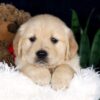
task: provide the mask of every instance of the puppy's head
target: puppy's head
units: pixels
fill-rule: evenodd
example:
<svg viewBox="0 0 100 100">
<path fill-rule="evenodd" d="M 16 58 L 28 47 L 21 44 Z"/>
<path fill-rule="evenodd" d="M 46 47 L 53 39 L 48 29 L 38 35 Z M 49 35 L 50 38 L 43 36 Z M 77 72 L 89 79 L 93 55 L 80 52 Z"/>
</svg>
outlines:
<svg viewBox="0 0 100 100">
<path fill-rule="evenodd" d="M 45 14 L 43 15 L 39 15 L 32 18 L 20 27 L 20 28 L 14 40 L 14 48 L 17 61 L 18 64 L 19 62 L 23 65 L 24 64 L 31 64 L 37 66 L 42 66 L 55 67 L 60 64 L 64 62 L 65 60 L 69 60 L 76 55 L 77 49 L 78 47 L 73 35 L 72 31 L 58 18 L 54 16 Z"/>
</svg>

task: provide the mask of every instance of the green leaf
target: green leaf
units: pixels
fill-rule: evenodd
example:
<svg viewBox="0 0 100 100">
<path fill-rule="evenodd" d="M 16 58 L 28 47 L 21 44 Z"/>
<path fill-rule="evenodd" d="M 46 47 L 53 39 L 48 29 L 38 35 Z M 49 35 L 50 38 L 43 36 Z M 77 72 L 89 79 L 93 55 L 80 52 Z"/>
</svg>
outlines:
<svg viewBox="0 0 100 100">
<path fill-rule="evenodd" d="M 83 68 L 86 68 L 87 67 L 90 56 L 90 46 L 89 39 L 86 33 L 83 33 L 81 37 L 80 46 L 80 53 L 79 51 L 80 55 L 80 63 Z"/>
<path fill-rule="evenodd" d="M 100 63 L 100 29 L 99 29 L 96 34 L 93 41 L 91 52 L 90 59 L 89 63 L 91 64 L 89 65 L 94 65 L 95 66 Z"/>
<path fill-rule="evenodd" d="M 71 28 L 75 34 L 79 31 L 80 25 L 78 16 L 76 12 L 74 11 L 76 10 L 72 10 L 72 17 L 71 24 Z"/>
<path fill-rule="evenodd" d="M 90 21 L 92 15 L 95 9 L 92 9 L 92 10 L 89 16 L 87 21 L 86 26 L 81 36 L 80 47 L 80 63 L 83 68 L 86 68 L 88 66 L 90 57 L 90 50 L 91 52 L 90 48 L 90 44 L 89 39 L 87 34 L 88 32 L 88 28 Z"/>
<path fill-rule="evenodd" d="M 90 22 L 91 16 L 92 18 L 93 12 L 96 10 L 94 9 L 93 8 L 89 15 L 86 25 L 84 32 L 85 33 L 87 33 L 88 27 Z"/>
</svg>

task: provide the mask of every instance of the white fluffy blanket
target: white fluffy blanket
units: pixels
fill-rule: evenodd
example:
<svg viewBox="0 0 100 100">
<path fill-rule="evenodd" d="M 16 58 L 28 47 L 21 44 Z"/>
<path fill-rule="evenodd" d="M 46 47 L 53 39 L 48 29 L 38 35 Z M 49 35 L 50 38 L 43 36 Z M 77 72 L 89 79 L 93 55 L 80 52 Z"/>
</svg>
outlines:
<svg viewBox="0 0 100 100">
<path fill-rule="evenodd" d="M 0 62 L 0 100 L 99 100 L 100 96 L 100 75 L 97 73 L 91 68 L 86 69 L 82 69 L 81 71 L 76 74 L 75 75 L 71 83 L 69 88 L 63 91 L 55 91 L 49 86 L 39 86 L 35 84 L 28 78 L 21 73 L 17 71 L 16 72 L 14 68 L 12 69 L 10 69 L 6 63 L 4 63 Z"/>
</svg>

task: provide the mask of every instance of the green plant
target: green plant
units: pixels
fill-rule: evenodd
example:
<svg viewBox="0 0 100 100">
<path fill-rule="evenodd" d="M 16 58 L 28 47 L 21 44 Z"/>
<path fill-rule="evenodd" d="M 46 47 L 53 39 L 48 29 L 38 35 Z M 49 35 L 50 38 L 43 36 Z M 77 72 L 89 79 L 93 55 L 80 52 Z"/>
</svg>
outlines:
<svg viewBox="0 0 100 100">
<path fill-rule="evenodd" d="M 72 9 L 72 19 L 71 24 L 71 28 L 75 34 L 77 34 L 80 28 L 80 25 L 77 14 L 74 9 L 73 11 Z"/>
<path fill-rule="evenodd" d="M 75 36 L 78 36 L 82 37 L 81 38 L 78 44 L 79 44 L 79 51 L 80 59 L 80 63 L 83 68 L 85 68 L 89 66 L 93 65 L 94 67 L 98 65 L 100 61 L 100 29 L 98 30 L 95 36 L 94 40 L 92 44 L 92 48 L 90 48 L 90 41 L 88 35 L 88 28 L 90 21 L 92 15 L 94 11 L 94 9 L 93 9 L 90 14 L 87 21 L 85 29 L 84 29 L 81 27 L 77 13 L 76 14 L 75 10 L 72 10 L 72 20 L 71 27 L 73 31 Z M 77 37 L 76 38 L 76 39 L 78 42 Z"/>
<path fill-rule="evenodd" d="M 99 63 L 97 62 L 100 62 L 100 29 L 99 29 L 96 34 L 94 38 L 94 39 L 91 51 L 90 59 L 89 63 L 91 64 L 89 65 L 93 65 L 95 66 Z"/>
<path fill-rule="evenodd" d="M 89 39 L 86 33 L 84 31 L 82 35 L 81 35 L 80 48 L 79 54 L 80 56 L 80 63 L 82 67 L 87 67 L 89 62 L 88 63 L 90 56 L 90 46 Z"/>
<path fill-rule="evenodd" d="M 81 29 L 79 19 L 76 12 L 74 11 L 76 10 L 72 10 L 72 15 L 71 28 L 72 29 L 75 36 L 76 40 L 78 43 L 79 45 L 80 41 L 80 35 L 82 34 L 79 34 Z"/>
</svg>

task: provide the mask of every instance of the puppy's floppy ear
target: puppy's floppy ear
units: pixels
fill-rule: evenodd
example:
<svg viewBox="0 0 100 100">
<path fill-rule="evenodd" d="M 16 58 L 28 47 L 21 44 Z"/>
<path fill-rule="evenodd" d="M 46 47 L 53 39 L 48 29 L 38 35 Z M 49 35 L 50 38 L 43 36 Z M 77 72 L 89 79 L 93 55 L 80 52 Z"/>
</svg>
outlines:
<svg viewBox="0 0 100 100">
<path fill-rule="evenodd" d="M 20 35 L 21 34 L 16 34 L 15 38 L 13 42 L 13 45 L 15 56 L 21 57 L 22 55 L 22 39 Z"/>
<path fill-rule="evenodd" d="M 66 32 L 68 32 L 67 35 L 67 41 L 66 39 L 67 43 L 67 47 L 66 51 L 67 49 L 66 54 L 66 59 L 68 59 L 68 60 L 72 58 L 77 54 L 78 46 L 78 45 L 74 37 L 73 33 L 70 29 Z"/>
<path fill-rule="evenodd" d="M 17 32 L 13 42 L 13 45 L 15 56 L 20 57 L 22 57 L 22 48 L 24 41 L 23 43 L 24 39 L 23 34 L 24 34 L 25 24 L 24 24 L 22 25 L 21 25 Z"/>
</svg>

